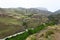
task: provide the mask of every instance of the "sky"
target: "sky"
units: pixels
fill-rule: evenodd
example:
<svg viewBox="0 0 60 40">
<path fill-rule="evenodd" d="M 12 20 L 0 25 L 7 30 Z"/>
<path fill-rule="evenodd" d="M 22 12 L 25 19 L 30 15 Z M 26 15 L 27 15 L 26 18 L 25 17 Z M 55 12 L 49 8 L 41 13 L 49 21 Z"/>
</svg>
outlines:
<svg viewBox="0 0 60 40">
<path fill-rule="evenodd" d="M 29 8 L 42 7 L 46 8 L 50 11 L 52 11 L 52 12 L 57 10 L 60 9 L 60 0 L 0 0 L 0 7 L 5 8 L 14 8 L 18 7 Z"/>
</svg>

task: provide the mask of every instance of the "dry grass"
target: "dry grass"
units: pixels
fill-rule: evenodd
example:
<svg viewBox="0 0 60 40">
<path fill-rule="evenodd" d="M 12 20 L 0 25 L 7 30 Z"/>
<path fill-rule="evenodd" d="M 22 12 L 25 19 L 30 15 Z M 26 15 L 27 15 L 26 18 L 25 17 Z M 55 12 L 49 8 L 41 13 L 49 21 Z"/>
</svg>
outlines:
<svg viewBox="0 0 60 40">
<path fill-rule="evenodd" d="M 49 26 L 45 29 L 38 33 L 34 34 L 30 36 L 25 40 L 29 40 L 27 39 L 32 40 L 31 38 L 35 38 L 37 40 L 60 40 L 60 24 L 52 26 Z"/>
</svg>

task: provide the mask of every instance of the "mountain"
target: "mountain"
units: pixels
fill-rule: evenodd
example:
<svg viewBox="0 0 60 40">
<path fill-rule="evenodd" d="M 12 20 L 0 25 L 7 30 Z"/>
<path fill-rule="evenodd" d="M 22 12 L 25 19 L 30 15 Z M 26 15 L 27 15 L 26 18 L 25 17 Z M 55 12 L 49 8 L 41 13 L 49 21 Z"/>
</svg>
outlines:
<svg viewBox="0 0 60 40">
<path fill-rule="evenodd" d="M 0 37 L 1 39 L 10 35 L 12 35 L 19 32 L 25 31 L 26 29 L 29 29 L 29 28 L 36 28 L 36 27 L 39 27 L 41 25 L 41 28 L 43 28 L 44 26 L 40 24 L 46 23 L 47 25 L 50 25 L 50 24 L 47 24 L 48 23 L 50 22 L 51 24 L 54 24 L 55 23 L 56 25 L 60 24 L 60 10 L 58 10 L 54 12 L 51 12 L 47 10 L 46 8 L 37 7 L 37 8 L 21 8 L 21 7 L 18 7 L 18 8 L 0 8 Z M 53 32 L 55 33 L 57 33 L 57 32 L 54 32 L 58 30 L 59 31 L 60 29 L 58 29 L 60 25 L 58 26 L 58 28 L 54 26 L 52 27 L 52 26 L 50 26 L 43 30 L 41 30 L 42 32 L 36 33 L 36 34 L 33 34 L 34 37 L 37 38 L 37 40 L 42 36 L 44 40 L 45 39 L 46 35 L 44 36 L 44 34 L 43 33 L 45 33 L 46 34 L 46 32 L 49 32 L 49 35 L 50 35 L 50 32 L 53 34 Z M 28 40 L 29 37 L 28 36 L 26 40 Z M 53 32 L 50 31 L 49 30 L 53 30 Z M 38 29 L 35 30 L 38 31 Z M 40 35 L 40 33 L 43 35 Z M 53 23 L 51 23 L 52 21 Z M 47 30 L 47 31 L 44 31 Z M 54 28 L 52 29 L 52 28 Z M 42 33 L 42 32 L 44 32 Z M 17 38 L 17 39 L 19 39 Z M 50 28 L 49 28 L 50 27 Z M 57 29 L 56 28 L 57 28 Z M 33 31 L 34 32 L 34 31 Z M 60 34 L 60 33 L 59 33 Z M 18 36 L 19 37 L 19 36 Z M 25 37 L 25 36 L 24 37 Z M 54 36 L 55 37 L 55 36 Z M 57 36 L 56 36 L 57 37 Z M 13 38 L 13 37 L 12 37 Z M 38 37 L 38 38 L 37 37 Z M 48 40 L 48 39 L 47 40 Z"/>
<path fill-rule="evenodd" d="M 46 8 L 40 7 L 36 7 L 36 9 L 47 11 L 49 10 Z"/>
<path fill-rule="evenodd" d="M 58 10 L 53 13 L 58 14 L 60 13 L 60 10 Z"/>
<path fill-rule="evenodd" d="M 48 16 L 49 20 L 55 21 L 57 23 L 55 24 L 60 24 L 60 10 L 58 10 L 52 13 L 52 14 Z"/>
<path fill-rule="evenodd" d="M 10 35 L 23 31 L 28 28 L 35 28 L 39 25 L 43 23 L 47 22 L 48 18 L 47 16 L 51 14 L 51 12 L 50 11 L 42 10 L 35 8 L 27 8 L 29 9 L 18 7 L 20 8 L 0 8 L 0 38 L 3 38 Z"/>
</svg>

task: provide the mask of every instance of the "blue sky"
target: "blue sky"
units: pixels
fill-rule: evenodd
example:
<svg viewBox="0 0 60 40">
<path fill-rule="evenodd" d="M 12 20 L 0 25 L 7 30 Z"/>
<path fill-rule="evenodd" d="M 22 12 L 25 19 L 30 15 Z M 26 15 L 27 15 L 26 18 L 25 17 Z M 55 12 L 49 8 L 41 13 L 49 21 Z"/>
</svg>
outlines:
<svg viewBox="0 0 60 40">
<path fill-rule="evenodd" d="M 13 8 L 18 7 L 22 7 L 26 8 L 37 7 L 42 7 L 46 8 L 50 11 L 55 11 L 59 9 L 60 9 L 60 0 L 0 0 L 0 7 L 4 8 L 15 7 Z"/>
</svg>

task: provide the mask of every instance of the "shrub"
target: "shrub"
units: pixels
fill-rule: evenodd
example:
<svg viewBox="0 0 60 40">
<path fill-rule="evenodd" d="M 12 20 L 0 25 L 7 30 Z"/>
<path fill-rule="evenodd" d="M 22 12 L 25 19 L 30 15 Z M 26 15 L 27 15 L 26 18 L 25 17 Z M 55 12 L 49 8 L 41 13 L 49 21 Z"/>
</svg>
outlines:
<svg viewBox="0 0 60 40">
<path fill-rule="evenodd" d="M 47 37 L 51 35 L 55 33 L 51 30 L 50 30 L 46 32 L 46 36 L 44 37 L 49 38 Z"/>
</svg>

